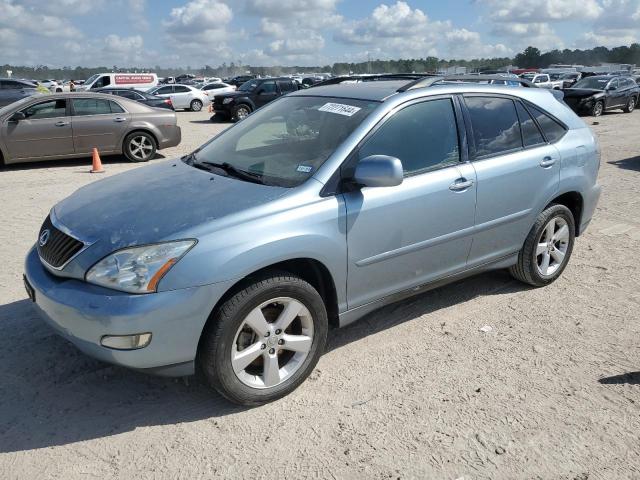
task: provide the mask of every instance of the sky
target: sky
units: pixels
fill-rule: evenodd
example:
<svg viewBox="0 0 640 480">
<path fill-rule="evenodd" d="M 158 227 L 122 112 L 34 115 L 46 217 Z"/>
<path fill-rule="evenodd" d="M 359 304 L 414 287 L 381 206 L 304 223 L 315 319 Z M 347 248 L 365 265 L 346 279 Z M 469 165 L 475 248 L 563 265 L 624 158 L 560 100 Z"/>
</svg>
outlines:
<svg viewBox="0 0 640 480">
<path fill-rule="evenodd" d="M 542 50 L 626 45 L 640 41 L 640 0 L 404 0 L 112 0 L 97 2 L 86 0 L 0 0 L 0 64 L 63 66 L 126 66 L 199 67 L 232 62 L 262 66 L 281 65 L 325 65 L 337 62 L 357 62 L 372 59 L 419 58 L 430 56 L 463 59 L 513 56 L 531 44 Z"/>
</svg>

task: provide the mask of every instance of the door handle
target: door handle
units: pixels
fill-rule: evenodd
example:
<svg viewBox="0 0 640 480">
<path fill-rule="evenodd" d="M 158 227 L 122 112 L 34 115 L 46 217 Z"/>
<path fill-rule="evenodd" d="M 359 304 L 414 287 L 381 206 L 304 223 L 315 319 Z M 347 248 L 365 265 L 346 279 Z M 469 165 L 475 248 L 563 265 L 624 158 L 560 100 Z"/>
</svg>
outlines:
<svg viewBox="0 0 640 480">
<path fill-rule="evenodd" d="M 126 118 L 120 117 L 116 117 L 114 120 L 114 122 L 118 122 L 118 123 L 126 121 Z"/>
<path fill-rule="evenodd" d="M 460 178 L 450 185 L 449 188 L 452 191 L 459 192 L 464 191 L 471 187 L 474 184 L 473 180 L 468 180 L 465 178 Z"/>
<path fill-rule="evenodd" d="M 540 166 L 544 168 L 548 168 L 552 166 L 556 163 L 556 159 L 548 156 L 542 159 L 540 163 Z"/>
<path fill-rule="evenodd" d="M 55 123 L 55 127 L 56 126 L 60 127 L 69 125 L 69 122 L 61 121 L 59 121 Z"/>
</svg>

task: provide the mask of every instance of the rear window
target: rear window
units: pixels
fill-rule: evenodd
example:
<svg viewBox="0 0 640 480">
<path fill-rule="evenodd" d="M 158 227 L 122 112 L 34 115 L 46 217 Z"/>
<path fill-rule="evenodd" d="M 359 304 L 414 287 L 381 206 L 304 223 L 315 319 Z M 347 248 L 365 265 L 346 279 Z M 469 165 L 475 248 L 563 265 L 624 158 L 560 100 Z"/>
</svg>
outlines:
<svg viewBox="0 0 640 480">
<path fill-rule="evenodd" d="M 522 148 L 522 142 L 519 122 L 514 103 L 511 99 L 492 97 L 466 97 L 465 101 L 471 119 L 476 157 L 484 157 L 498 154 Z"/>
<path fill-rule="evenodd" d="M 554 143 L 561 139 L 566 134 L 566 128 L 548 115 L 532 105 L 528 105 L 529 110 L 537 121 L 541 128 L 548 142 Z"/>
</svg>

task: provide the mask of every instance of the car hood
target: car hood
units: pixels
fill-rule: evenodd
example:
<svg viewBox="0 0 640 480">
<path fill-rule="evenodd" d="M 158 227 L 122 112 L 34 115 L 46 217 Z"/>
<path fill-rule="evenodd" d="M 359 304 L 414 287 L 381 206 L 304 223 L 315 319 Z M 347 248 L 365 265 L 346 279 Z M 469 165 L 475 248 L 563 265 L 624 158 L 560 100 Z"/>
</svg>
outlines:
<svg viewBox="0 0 640 480">
<path fill-rule="evenodd" d="M 188 237 L 193 233 L 193 229 L 216 220 L 266 203 L 284 195 L 288 189 L 252 183 L 203 171 L 187 165 L 180 160 L 169 160 L 153 166 L 143 167 L 104 179 L 81 188 L 54 207 L 54 215 L 59 224 L 81 240 L 93 245 L 87 249 L 88 258 L 82 263 L 91 263 L 120 248 Z M 85 257 L 84 253 L 77 258 Z"/>
<path fill-rule="evenodd" d="M 235 91 L 231 92 L 227 92 L 220 94 L 215 95 L 216 97 L 221 99 L 224 98 L 234 98 L 247 96 L 251 94 L 251 92 L 243 91 Z"/>
<path fill-rule="evenodd" d="M 569 88 L 564 90 L 565 98 L 587 98 L 595 95 L 604 94 L 604 91 L 595 89 L 570 88 Z"/>
</svg>

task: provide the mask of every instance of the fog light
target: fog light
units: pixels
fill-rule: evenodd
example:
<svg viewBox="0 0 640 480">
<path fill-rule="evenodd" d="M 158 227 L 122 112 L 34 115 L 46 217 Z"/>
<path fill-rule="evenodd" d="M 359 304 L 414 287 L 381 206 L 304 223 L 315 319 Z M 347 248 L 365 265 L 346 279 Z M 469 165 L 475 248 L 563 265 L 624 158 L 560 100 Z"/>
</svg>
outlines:
<svg viewBox="0 0 640 480">
<path fill-rule="evenodd" d="M 120 350 L 132 350 L 144 348 L 149 345 L 152 337 L 152 333 L 139 333 L 141 334 L 111 336 L 112 335 L 106 335 L 102 337 L 100 342 L 102 346 L 113 349 Z"/>
</svg>

